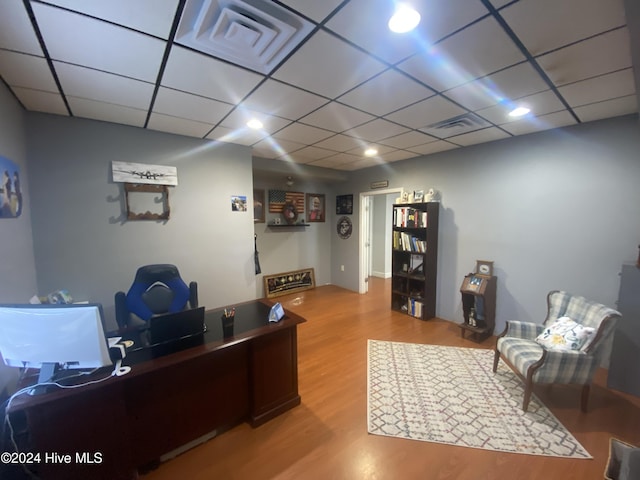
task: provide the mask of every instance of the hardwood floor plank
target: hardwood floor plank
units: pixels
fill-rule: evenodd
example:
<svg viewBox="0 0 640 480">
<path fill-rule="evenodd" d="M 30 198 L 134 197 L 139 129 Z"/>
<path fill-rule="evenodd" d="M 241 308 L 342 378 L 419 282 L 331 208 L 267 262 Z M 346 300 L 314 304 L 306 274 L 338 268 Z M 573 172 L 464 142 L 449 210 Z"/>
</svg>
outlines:
<svg viewBox="0 0 640 480">
<path fill-rule="evenodd" d="M 390 281 L 371 277 L 369 294 L 361 295 L 333 286 L 326 286 L 278 298 L 284 306 L 309 320 L 298 328 L 299 390 L 302 400 L 301 405 L 255 429 L 243 424 L 163 464 L 142 477 L 146 480 L 223 478 L 228 479 L 454 479 L 458 480 L 505 479 L 602 479 L 608 456 L 609 438 L 613 436 L 640 446 L 640 398 L 606 389 L 606 370 L 598 371 L 589 402 L 589 414 L 580 413 L 580 388 L 558 386 L 537 388 L 534 392 L 552 412 L 593 456 L 593 461 L 513 454 L 371 435 L 367 431 L 367 340 L 371 339 L 479 348 L 494 348 L 495 336 L 478 343 L 469 338 L 462 339 L 459 328 L 452 322 L 438 319 L 423 321 L 390 310 Z"/>
</svg>

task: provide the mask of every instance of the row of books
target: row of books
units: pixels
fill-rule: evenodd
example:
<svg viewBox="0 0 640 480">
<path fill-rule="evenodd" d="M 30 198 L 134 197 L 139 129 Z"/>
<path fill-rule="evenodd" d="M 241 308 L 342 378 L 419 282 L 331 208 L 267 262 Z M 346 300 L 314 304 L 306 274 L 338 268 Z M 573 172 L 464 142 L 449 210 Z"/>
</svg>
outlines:
<svg viewBox="0 0 640 480">
<path fill-rule="evenodd" d="M 426 241 L 414 236 L 409 235 L 405 232 L 393 231 L 393 249 L 407 251 L 424 253 L 427 249 L 427 245 Z"/>
<path fill-rule="evenodd" d="M 407 313 L 412 316 L 422 318 L 423 302 L 412 298 L 407 299 Z"/>
<path fill-rule="evenodd" d="M 427 228 L 427 212 L 410 207 L 397 207 L 394 207 L 393 214 L 393 225 L 397 227 L 416 228 Z"/>
</svg>

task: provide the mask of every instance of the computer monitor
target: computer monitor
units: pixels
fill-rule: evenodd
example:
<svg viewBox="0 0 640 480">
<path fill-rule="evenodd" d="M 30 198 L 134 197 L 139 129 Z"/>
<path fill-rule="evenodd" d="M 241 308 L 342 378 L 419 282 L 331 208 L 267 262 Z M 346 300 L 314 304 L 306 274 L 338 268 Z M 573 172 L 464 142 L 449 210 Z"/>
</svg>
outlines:
<svg viewBox="0 0 640 480">
<path fill-rule="evenodd" d="M 92 369 L 111 365 L 107 340 L 104 331 L 102 309 L 101 304 L 63 304 L 59 305 L 41 304 L 0 304 L 0 351 L 6 365 L 15 367 L 40 369 L 38 384 L 55 380 L 55 373 L 60 369 Z"/>
</svg>

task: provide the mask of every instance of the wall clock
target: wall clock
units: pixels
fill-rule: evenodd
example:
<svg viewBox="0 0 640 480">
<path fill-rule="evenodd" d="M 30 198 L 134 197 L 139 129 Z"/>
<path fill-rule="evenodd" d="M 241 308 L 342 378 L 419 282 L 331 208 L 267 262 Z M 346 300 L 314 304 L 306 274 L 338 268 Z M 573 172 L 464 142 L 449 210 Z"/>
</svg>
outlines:
<svg viewBox="0 0 640 480">
<path fill-rule="evenodd" d="M 479 260 L 477 260 L 476 270 L 476 274 L 484 276 L 489 277 L 493 276 L 493 261 Z"/>
</svg>

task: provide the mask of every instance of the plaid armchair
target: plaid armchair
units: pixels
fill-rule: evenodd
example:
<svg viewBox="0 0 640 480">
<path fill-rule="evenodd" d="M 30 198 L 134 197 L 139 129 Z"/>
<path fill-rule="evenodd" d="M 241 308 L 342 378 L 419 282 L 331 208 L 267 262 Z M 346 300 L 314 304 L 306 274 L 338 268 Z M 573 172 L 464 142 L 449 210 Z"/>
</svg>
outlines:
<svg viewBox="0 0 640 480">
<path fill-rule="evenodd" d="M 499 335 L 496 343 L 493 370 L 496 372 L 500 358 L 525 382 L 523 410 L 527 411 L 534 384 L 575 384 L 582 385 L 581 410 L 586 413 L 590 387 L 594 373 L 600 363 L 606 341 L 613 332 L 616 323 L 620 316 L 619 312 L 606 306 L 563 291 L 552 291 L 547 295 L 548 313 L 542 325 L 528 322 L 508 321 L 503 333 Z M 542 345 L 535 340 L 563 317 L 567 317 L 584 327 L 590 327 L 595 330 L 588 341 L 579 348 L 562 351 Z"/>
</svg>

